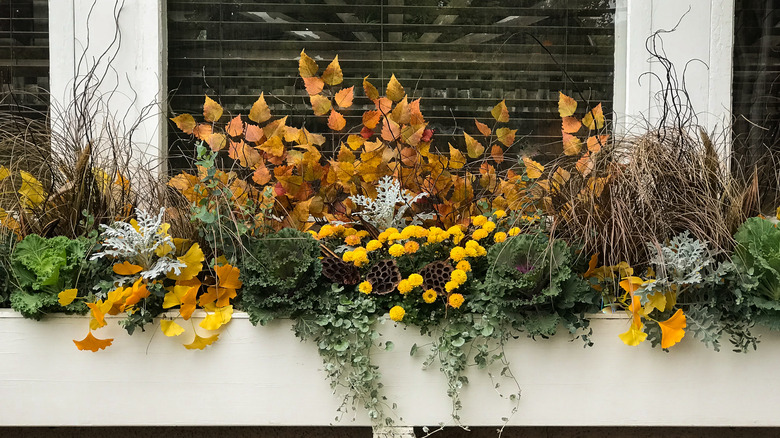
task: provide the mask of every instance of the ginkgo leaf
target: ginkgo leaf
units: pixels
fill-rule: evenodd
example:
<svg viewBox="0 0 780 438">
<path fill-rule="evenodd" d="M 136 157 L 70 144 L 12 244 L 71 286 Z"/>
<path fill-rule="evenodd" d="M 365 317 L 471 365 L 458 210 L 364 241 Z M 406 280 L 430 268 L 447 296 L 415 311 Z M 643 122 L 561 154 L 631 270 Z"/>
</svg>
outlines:
<svg viewBox="0 0 780 438">
<path fill-rule="evenodd" d="M 644 282 L 642 278 L 634 276 L 629 276 L 622 279 L 619 284 L 621 288 L 633 296 L 633 293 L 641 287 Z"/>
<path fill-rule="evenodd" d="M 328 127 L 335 131 L 341 131 L 346 125 L 346 121 L 344 117 L 340 113 L 335 110 L 331 110 L 328 120 Z"/>
<path fill-rule="evenodd" d="M 102 304 L 105 303 L 101 300 L 96 303 L 86 303 L 87 307 L 91 310 L 91 314 L 97 328 L 105 326 L 107 324 L 105 320 L 105 313 Z"/>
<path fill-rule="evenodd" d="M 207 140 L 208 145 L 212 151 L 219 151 L 223 149 L 227 146 L 227 137 L 223 134 L 219 133 L 215 133 L 210 135 Z"/>
<path fill-rule="evenodd" d="M 160 323 L 161 331 L 168 337 L 173 337 L 181 335 L 186 330 L 173 320 L 167 320 L 163 319 Z"/>
<path fill-rule="evenodd" d="M 198 243 L 194 243 L 183 256 L 178 257 L 178 261 L 183 263 L 186 265 L 181 270 L 179 275 L 175 275 L 173 270 L 168 273 L 167 277 L 171 279 L 181 280 L 184 281 L 191 280 L 197 276 L 202 270 L 202 263 L 205 259 L 203 252 Z"/>
<path fill-rule="evenodd" d="M 564 117 L 562 120 L 562 132 L 572 134 L 578 132 L 582 126 L 582 124 L 577 118 L 573 117 Z"/>
<path fill-rule="evenodd" d="M 646 339 L 648 335 L 642 331 L 638 328 L 632 325 L 628 331 L 624 333 L 619 335 L 619 337 L 626 345 L 633 346 L 637 346 Z"/>
<path fill-rule="evenodd" d="M 498 104 L 491 110 L 491 114 L 496 121 L 500 122 L 505 123 L 509 121 L 509 116 L 508 109 L 506 105 L 505 100 L 503 100 Z"/>
<path fill-rule="evenodd" d="M 240 115 L 238 115 L 231 119 L 226 128 L 226 133 L 232 137 L 236 137 L 242 135 L 244 130 L 244 124 L 241 119 Z"/>
<path fill-rule="evenodd" d="M 194 339 L 192 343 L 183 345 L 186 349 L 194 349 L 203 350 L 207 346 L 211 345 L 213 343 L 218 340 L 219 334 L 216 334 L 205 338 L 201 337 L 196 334 Z"/>
<path fill-rule="evenodd" d="M 233 308 L 232 304 L 227 306 L 215 309 L 214 313 L 208 314 L 199 325 L 201 327 L 207 330 L 216 330 L 228 322 L 232 319 Z M 308 218 L 308 208 L 306 215 Z"/>
<path fill-rule="evenodd" d="M 310 96 L 310 99 L 314 113 L 314 114 L 318 116 L 322 116 L 328 113 L 331 109 L 332 105 L 330 99 L 324 96 L 318 94 L 316 95 Z"/>
<path fill-rule="evenodd" d="M 143 267 L 133 264 L 132 264 L 127 261 L 124 261 L 120 264 L 114 264 L 112 268 L 114 273 L 125 276 L 131 276 L 137 274 L 142 271 L 143 271 Z"/>
<path fill-rule="evenodd" d="M 338 55 L 336 55 L 332 62 L 328 66 L 322 75 L 322 80 L 327 84 L 332 86 L 340 84 L 343 80 L 343 73 L 338 61 Z"/>
<path fill-rule="evenodd" d="M 666 297 L 664 293 L 659 291 L 649 295 L 647 295 L 647 301 L 644 306 L 644 310 L 645 314 L 649 314 L 655 309 L 660 311 L 664 311 L 666 304 Z"/>
<path fill-rule="evenodd" d="M 313 59 L 306 55 L 303 49 L 300 54 L 299 65 L 299 73 L 302 78 L 306 78 L 315 76 L 319 68 L 317 64 Z"/>
<path fill-rule="evenodd" d="M 449 146 L 449 151 L 450 155 L 449 160 L 449 167 L 453 169 L 459 169 L 465 166 L 466 162 L 466 159 L 462 153 L 462 152 L 452 146 L 452 144 L 448 144 Z"/>
<path fill-rule="evenodd" d="M 403 87 L 393 74 L 387 86 L 386 95 L 391 101 L 396 102 L 401 100 L 405 95 L 405 91 Z"/>
<path fill-rule="evenodd" d="M 465 141 L 466 143 L 467 153 L 470 158 L 477 158 L 483 154 L 485 149 L 483 145 L 478 141 L 472 137 L 467 133 L 464 132 Z"/>
<path fill-rule="evenodd" d="M 658 322 L 662 332 L 661 348 L 669 348 L 682 340 L 685 334 L 685 329 L 687 325 L 686 317 L 682 310 L 683 309 L 678 309 L 672 317 L 662 322 Z"/>
<path fill-rule="evenodd" d="M 23 198 L 25 204 L 28 208 L 32 208 L 36 207 L 44 201 L 46 197 L 43 186 L 38 179 L 28 172 L 20 169 L 20 175 L 22 179 L 22 184 L 18 192 Z"/>
<path fill-rule="evenodd" d="M 503 127 L 496 130 L 497 140 L 508 147 L 514 143 L 517 130 L 510 129 L 505 127 Z"/>
<path fill-rule="evenodd" d="M 315 95 L 320 93 L 323 90 L 325 82 L 319 77 L 313 76 L 314 77 L 303 78 L 304 84 L 308 95 Z"/>
<path fill-rule="evenodd" d="M 182 114 L 169 120 L 173 121 L 180 130 L 187 134 L 192 134 L 196 126 L 196 122 L 192 115 L 188 114 Z"/>
<path fill-rule="evenodd" d="M 97 352 L 99 350 L 104 349 L 111 345 L 114 339 L 113 338 L 105 339 L 100 339 L 93 337 L 91 330 L 84 339 L 80 341 L 73 340 L 74 344 L 76 345 L 79 350 L 88 350 L 93 352 Z"/>
<path fill-rule="evenodd" d="M 376 87 L 367 80 L 369 76 L 366 76 L 363 80 L 363 85 L 364 91 L 369 100 L 373 101 L 379 99 L 379 93 Z"/>
<path fill-rule="evenodd" d="M 70 304 L 74 301 L 78 294 L 78 289 L 68 289 L 64 290 L 58 294 L 58 301 L 61 306 L 66 306 Z"/>
<path fill-rule="evenodd" d="M 539 178 L 544 170 L 544 166 L 537 162 L 527 157 L 523 157 L 523 161 L 525 165 L 528 178 L 535 179 Z"/>
<path fill-rule="evenodd" d="M 563 151 L 565 155 L 569 156 L 579 154 L 582 148 L 582 143 L 580 139 L 576 137 L 565 132 L 562 133 L 563 143 Z"/>
<path fill-rule="evenodd" d="M 476 125 L 477 129 L 480 133 L 481 134 L 487 137 L 488 136 L 492 133 L 489 127 L 485 124 L 476 119 L 474 119 L 474 125 Z"/>
<path fill-rule="evenodd" d="M 218 103 L 207 96 L 205 96 L 205 102 L 203 108 L 203 114 L 206 121 L 210 122 L 214 122 L 218 121 L 221 117 L 223 113 L 223 108 Z"/>
<path fill-rule="evenodd" d="M 638 296 L 632 295 L 631 298 L 631 302 L 628 309 L 632 316 L 632 325 L 638 329 L 643 328 L 642 317 L 646 315 L 644 309 L 641 304 L 641 300 Z"/>
<path fill-rule="evenodd" d="M 248 118 L 256 123 L 262 123 L 270 119 L 271 115 L 270 110 L 264 98 L 264 92 L 259 97 L 255 102 L 252 107 L 249 114 Z"/>
<path fill-rule="evenodd" d="M 598 129 L 603 129 L 605 120 L 601 104 L 599 104 L 593 108 L 584 116 L 581 123 L 591 130 Z"/>
<path fill-rule="evenodd" d="M 353 103 L 354 93 L 354 86 L 347 88 L 345 88 L 336 93 L 334 100 L 336 104 L 341 108 L 347 108 L 351 107 Z"/>
<path fill-rule="evenodd" d="M 559 110 L 559 114 L 561 118 L 572 116 L 576 110 L 577 106 L 577 102 L 572 98 L 566 95 L 559 91 L 559 101 L 558 106 Z"/>
</svg>

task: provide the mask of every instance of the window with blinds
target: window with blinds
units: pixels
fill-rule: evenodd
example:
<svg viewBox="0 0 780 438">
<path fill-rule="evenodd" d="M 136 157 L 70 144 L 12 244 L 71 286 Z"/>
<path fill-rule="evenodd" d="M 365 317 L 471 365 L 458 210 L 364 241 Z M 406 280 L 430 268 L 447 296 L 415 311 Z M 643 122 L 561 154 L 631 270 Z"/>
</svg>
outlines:
<svg viewBox="0 0 780 438">
<path fill-rule="evenodd" d="M 302 48 L 324 68 L 337 54 L 347 83 L 362 91 L 361 80 L 367 74 L 381 90 L 394 73 L 411 97 L 422 98 L 421 110 L 444 146 L 448 136 L 461 136 L 464 129 L 473 134 L 475 117 L 487 122 L 491 107 L 505 99 L 515 126 L 523 136 L 515 147 L 517 151 L 530 148 L 549 153 L 560 151 L 560 121 L 557 111 L 558 91 L 573 93 L 573 84 L 564 77 L 564 69 L 587 100 L 611 107 L 613 81 L 614 33 L 614 1 L 606 0 L 289 0 L 264 2 L 204 0 L 168 0 L 168 83 L 173 113 L 198 113 L 207 93 L 234 113 L 246 113 L 262 90 L 275 115 L 291 115 L 293 126 L 305 124 L 308 130 L 325 129 L 324 121 L 312 115 L 302 82 L 298 77 L 297 62 Z M 173 129 L 170 157 L 173 170 L 184 163 L 176 157 L 190 154 L 184 142 L 177 142 Z M 347 114 L 348 126 L 360 125 L 360 107 Z"/>
<path fill-rule="evenodd" d="M 735 25 L 733 67 L 733 101 L 735 154 L 742 165 L 751 167 L 769 152 L 780 153 L 780 2 L 764 0 L 737 0 L 735 4 Z"/>
<path fill-rule="evenodd" d="M 0 87 L 0 113 L 36 118 L 46 116 L 48 104 L 49 75 L 48 0 L 0 0 Z"/>
</svg>

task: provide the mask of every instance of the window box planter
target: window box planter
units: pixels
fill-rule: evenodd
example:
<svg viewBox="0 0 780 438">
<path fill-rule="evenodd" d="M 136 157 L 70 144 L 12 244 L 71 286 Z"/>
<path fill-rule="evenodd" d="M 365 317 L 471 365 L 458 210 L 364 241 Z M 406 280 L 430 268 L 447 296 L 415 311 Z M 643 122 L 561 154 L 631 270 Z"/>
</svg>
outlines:
<svg viewBox="0 0 780 438">
<path fill-rule="evenodd" d="M 101 338 L 114 337 L 114 346 L 98 353 L 78 351 L 70 340 L 83 338 L 89 323 L 85 317 L 52 315 L 43 322 L 27 320 L 7 308 L 0 311 L 0 392 L 6 400 L 0 412 L 0 424 L 8 426 L 97 425 L 291 425 L 371 425 L 362 411 L 336 421 L 339 398 L 332 395 L 314 345 L 299 342 L 290 331 L 289 321 L 277 321 L 266 327 L 253 327 L 242 313 L 222 330 L 219 341 L 204 351 L 189 351 L 180 344 L 191 339 L 191 332 L 176 338 L 165 338 L 156 327 L 129 337 L 114 319 L 99 333 Z M 745 354 L 712 351 L 689 337 L 668 353 L 644 345 L 634 348 L 625 346 L 617 337 L 629 324 L 623 317 L 595 315 L 592 320 L 594 347 L 586 348 L 562 335 L 546 340 L 519 339 L 510 343 L 506 352 L 522 392 L 518 412 L 510 418 L 509 425 L 602 426 L 780 426 L 780 378 L 774 373 L 780 360 L 780 336 L 766 332 L 757 351 Z M 416 330 L 387 322 L 380 330 L 385 338 L 396 343 L 393 351 L 375 353 L 388 397 L 398 404 L 398 425 L 452 424 L 445 380 L 437 369 L 421 370 L 422 357 L 409 357 L 411 345 L 428 343 Z M 511 393 L 514 383 L 507 379 L 495 380 L 501 385 L 497 390 L 485 371 L 474 369 L 469 375 L 470 383 L 463 391 L 462 423 L 473 426 L 500 425 L 502 417 L 510 416 L 513 402 L 498 396 L 497 391 Z"/>
</svg>

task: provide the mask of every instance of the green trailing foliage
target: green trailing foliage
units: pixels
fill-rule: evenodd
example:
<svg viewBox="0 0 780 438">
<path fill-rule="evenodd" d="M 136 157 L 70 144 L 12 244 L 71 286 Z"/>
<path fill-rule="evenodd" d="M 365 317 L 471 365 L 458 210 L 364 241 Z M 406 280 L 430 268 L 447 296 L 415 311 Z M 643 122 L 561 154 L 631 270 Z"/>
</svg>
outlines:
<svg viewBox="0 0 780 438">
<path fill-rule="evenodd" d="M 294 317 L 302 311 L 310 310 L 315 300 L 313 296 L 320 283 L 322 268 L 319 258 L 320 252 L 319 243 L 308 234 L 290 228 L 286 228 L 267 236 L 250 242 L 241 273 L 243 283 L 241 306 L 248 313 L 253 324 L 265 324 L 276 317 Z"/>
</svg>

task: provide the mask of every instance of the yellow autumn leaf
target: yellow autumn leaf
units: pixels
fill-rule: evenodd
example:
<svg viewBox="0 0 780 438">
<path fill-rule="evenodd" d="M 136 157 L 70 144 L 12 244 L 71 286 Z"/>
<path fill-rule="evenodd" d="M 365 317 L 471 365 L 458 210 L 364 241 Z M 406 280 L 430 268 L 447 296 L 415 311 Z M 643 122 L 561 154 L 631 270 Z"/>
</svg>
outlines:
<svg viewBox="0 0 780 438">
<path fill-rule="evenodd" d="M 219 334 L 216 334 L 212 336 L 204 338 L 199 336 L 196 334 L 194 339 L 192 343 L 183 345 L 186 349 L 194 349 L 203 350 L 206 346 L 210 345 L 218 340 Z"/>
<path fill-rule="evenodd" d="M 68 289 L 64 290 L 58 294 L 58 301 L 61 306 L 66 306 L 73 302 L 77 296 L 78 292 L 78 289 Z"/>
<path fill-rule="evenodd" d="M 527 157 L 523 157 L 523 161 L 525 165 L 528 178 L 535 179 L 539 178 L 544 170 L 544 166 L 537 162 Z"/>
<path fill-rule="evenodd" d="M 661 348 L 669 348 L 682 340 L 685 334 L 685 329 L 687 325 L 686 317 L 682 310 L 683 309 L 678 309 L 672 317 L 662 322 L 657 322 L 661 328 L 662 334 Z"/>
<path fill-rule="evenodd" d="M 304 84 L 308 95 L 314 95 L 319 94 L 322 90 L 325 84 L 323 80 L 319 77 L 313 76 L 314 77 L 303 78 Z"/>
<path fill-rule="evenodd" d="M 394 102 L 400 101 L 406 94 L 403 87 L 393 74 L 387 86 L 386 94 L 387 98 Z"/>
<path fill-rule="evenodd" d="M 22 178 L 22 184 L 18 192 L 23 198 L 23 202 L 29 209 L 37 206 L 45 200 L 45 192 L 41 183 L 31 174 L 22 170 L 20 174 Z"/>
<path fill-rule="evenodd" d="M 581 140 L 578 138 L 565 132 L 562 135 L 563 147 L 563 151 L 565 155 L 569 156 L 579 154 L 581 150 L 582 144 Z"/>
<path fill-rule="evenodd" d="M 605 120 L 601 104 L 599 104 L 588 112 L 582 119 L 582 124 L 586 126 L 589 130 L 599 129 L 603 129 Z"/>
<path fill-rule="evenodd" d="M 341 108 L 348 108 L 352 106 L 354 97 L 354 86 L 342 89 L 334 95 L 334 100 L 337 105 Z"/>
<path fill-rule="evenodd" d="M 559 109 L 559 114 L 561 118 L 567 117 L 573 115 L 576 110 L 577 106 L 577 102 L 572 98 L 566 95 L 559 91 L 559 101 L 558 105 Z"/>
<path fill-rule="evenodd" d="M 338 55 L 336 55 L 332 62 L 328 66 L 323 73 L 321 78 L 327 84 L 332 86 L 340 84 L 343 80 L 343 73 L 338 61 Z"/>
<path fill-rule="evenodd" d="M 464 135 L 467 149 L 467 153 L 469 157 L 473 158 L 477 158 L 483 154 L 485 149 L 483 145 L 478 141 L 472 137 L 467 133 L 464 132 Z"/>
<path fill-rule="evenodd" d="M 462 152 L 455 148 L 450 144 L 448 142 L 450 155 L 449 160 L 449 164 L 450 168 L 455 169 L 459 169 L 465 166 L 466 162 L 466 159 L 462 153 Z"/>
<path fill-rule="evenodd" d="M 317 64 L 313 59 L 306 55 L 304 50 L 302 50 L 300 55 L 299 66 L 299 73 L 302 78 L 306 78 L 315 76 L 319 68 Z"/>
<path fill-rule="evenodd" d="M 330 114 L 328 118 L 328 127 L 335 131 L 341 131 L 346 125 L 346 121 L 344 117 L 340 113 L 335 110 L 331 110 Z"/>
<path fill-rule="evenodd" d="M 104 349 L 112 344 L 114 338 L 106 339 L 100 339 L 93 337 L 91 330 L 84 339 L 80 341 L 73 340 L 74 344 L 76 345 L 79 350 L 89 350 L 93 352 L 96 352 L 101 349 Z"/>
<path fill-rule="evenodd" d="M 168 279 L 182 280 L 184 281 L 194 279 L 201 271 L 203 266 L 202 262 L 206 259 L 198 243 L 194 243 L 183 256 L 178 257 L 178 261 L 185 264 L 185 267 L 181 268 L 180 272 L 177 276 L 172 269 L 167 274 Z"/>
<path fill-rule="evenodd" d="M 132 264 L 127 261 L 120 263 L 114 264 L 112 268 L 114 273 L 125 276 L 131 276 L 136 274 L 142 271 L 143 267 L 133 264 Z"/>
<path fill-rule="evenodd" d="M 257 123 L 261 123 L 266 121 L 271 118 L 270 110 L 264 98 L 264 92 L 260 96 L 253 105 L 250 111 L 249 115 L 249 119 Z"/>
<path fill-rule="evenodd" d="M 216 330 L 223 325 L 227 323 L 232 319 L 233 308 L 232 304 L 224 307 L 216 308 L 213 313 L 206 316 L 199 326 L 207 330 Z"/>
<path fill-rule="evenodd" d="M 514 143 L 517 130 L 510 129 L 505 127 L 503 127 L 496 130 L 497 140 L 503 144 L 508 147 Z"/>
<path fill-rule="evenodd" d="M 619 283 L 620 287 L 630 294 L 634 295 L 632 294 L 645 282 L 642 278 L 634 276 L 626 277 Z"/>
<path fill-rule="evenodd" d="M 366 76 L 363 80 L 363 85 L 364 91 L 367 97 L 372 101 L 373 101 L 379 98 L 379 93 L 376 87 L 367 80 L 369 76 Z"/>
<path fill-rule="evenodd" d="M 169 337 L 173 337 L 181 335 L 186 330 L 182 327 L 173 320 L 161 320 L 161 330 L 165 335 Z"/>
<path fill-rule="evenodd" d="M 498 104 L 491 110 L 491 114 L 496 121 L 500 122 L 505 123 L 509 121 L 509 116 L 508 109 L 506 105 L 505 100 L 503 100 Z"/>
<path fill-rule="evenodd" d="M 647 333 L 645 333 L 640 329 L 636 327 L 632 324 L 631 328 L 626 332 L 618 336 L 626 345 L 633 346 L 637 346 L 647 338 Z"/>
<path fill-rule="evenodd" d="M 314 114 L 318 116 L 322 116 L 328 113 L 332 106 L 330 99 L 322 95 L 317 94 L 310 96 L 310 100 Z"/>
<path fill-rule="evenodd" d="M 205 102 L 203 108 L 203 114 L 206 121 L 210 122 L 214 122 L 218 121 L 221 117 L 223 113 L 223 108 L 218 103 L 207 96 L 205 96 Z"/>
<path fill-rule="evenodd" d="M 176 117 L 170 118 L 170 120 L 174 122 L 178 128 L 186 134 L 192 134 L 196 126 L 196 122 L 192 115 L 188 114 L 182 114 Z"/>
<path fill-rule="evenodd" d="M 223 134 L 219 133 L 210 134 L 207 138 L 207 143 L 212 151 L 219 151 L 225 148 L 227 144 L 227 137 Z"/>
<path fill-rule="evenodd" d="M 647 296 L 647 301 L 644 306 L 644 310 L 645 314 L 649 314 L 655 309 L 663 312 L 666 307 L 666 295 L 662 292 L 659 291 Z"/>
</svg>

